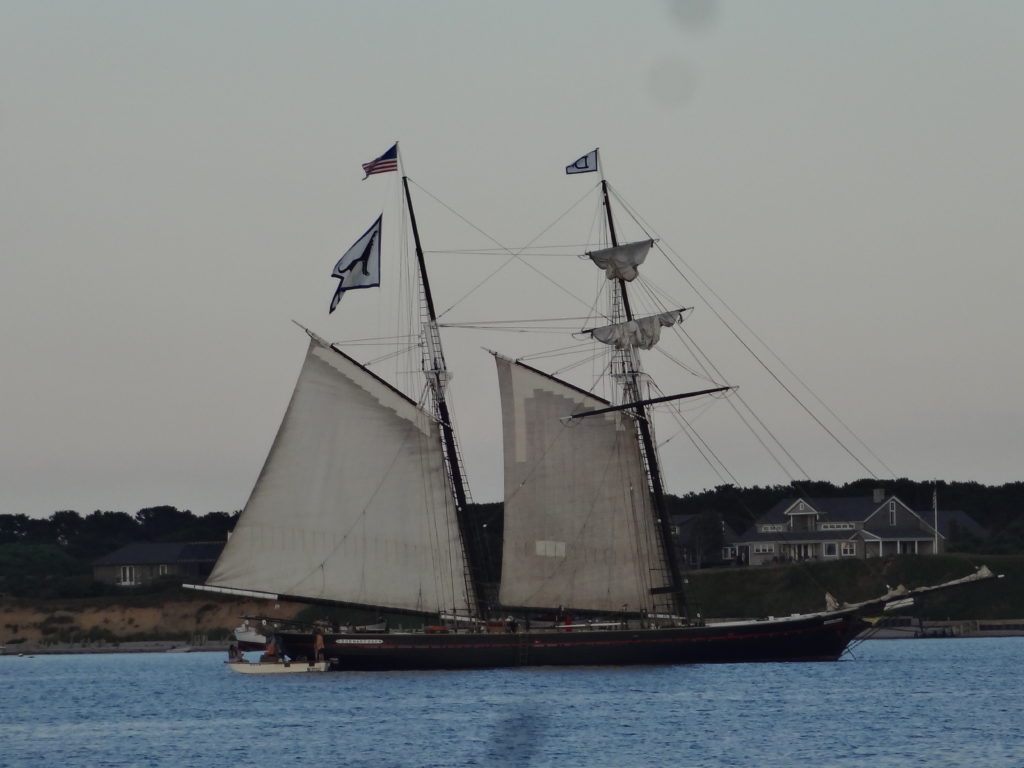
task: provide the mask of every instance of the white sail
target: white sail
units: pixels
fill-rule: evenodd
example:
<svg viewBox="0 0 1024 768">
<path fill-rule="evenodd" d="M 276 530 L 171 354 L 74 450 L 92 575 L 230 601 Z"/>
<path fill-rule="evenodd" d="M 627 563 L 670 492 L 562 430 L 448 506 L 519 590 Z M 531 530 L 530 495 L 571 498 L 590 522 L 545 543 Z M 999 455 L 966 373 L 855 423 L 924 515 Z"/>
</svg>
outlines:
<svg viewBox="0 0 1024 768">
<path fill-rule="evenodd" d="M 409 399 L 349 358 L 313 336 L 288 409 L 253 492 L 207 584 L 380 607 L 418 611 L 463 610 L 470 604 L 464 578 L 464 563 L 450 488 L 446 478 L 436 422 Z"/>
<path fill-rule="evenodd" d="M 631 283 L 638 275 L 637 267 L 644 262 L 653 244 L 654 240 L 644 240 L 639 242 L 629 243 L 586 253 L 596 265 L 604 270 L 608 279 L 621 279 Z"/>
<path fill-rule="evenodd" d="M 496 355 L 501 396 L 505 479 L 504 534 L 500 603 L 510 606 L 608 611 L 647 609 L 651 588 L 667 586 L 667 577 L 660 565 L 650 498 L 631 417 L 620 411 L 569 422 L 567 416 L 608 406 L 608 402 L 528 367 Z"/>
<path fill-rule="evenodd" d="M 596 328 L 590 331 L 593 338 L 603 343 L 611 345 L 618 349 L 637 347 L 643 349 L 651 349 L 660 339 L 662 327 L 671 327 L 681 320 L 682 313 L 678 310 L 671 311 Z"/>
</svg>

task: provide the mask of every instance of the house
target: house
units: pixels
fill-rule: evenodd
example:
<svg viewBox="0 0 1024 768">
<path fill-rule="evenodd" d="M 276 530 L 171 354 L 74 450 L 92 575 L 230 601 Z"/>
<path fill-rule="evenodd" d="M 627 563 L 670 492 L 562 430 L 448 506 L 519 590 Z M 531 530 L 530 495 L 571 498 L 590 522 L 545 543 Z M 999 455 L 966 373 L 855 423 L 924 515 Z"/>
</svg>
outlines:
<svg viewBox="0 0 1024 768">
<path fill-rule="evenodd" d="M 147 584 L 160 577 L 169 576 L 201 582 L 209 575 L 224 546 L 224 542 L 133 542 L 92 562 L 95 581 L 124 586 L 137 586 Z"/>
<path fill-rule="evenodd" d="M 702 568 L 737 564 L 739 552 L 736 543 L 737 535 L 718 512 L 705 512 L 700 514 L 673 514 L 670 518 L 672 536 L 679 562 L 686 568 Z"/>
<path fill-rule="evenodd" d="M 781 500 L 736 541 L 742 559 L 750 565 L 812 559 L 870 558 L 898 554 L 934 554 L 944 551 L 953 525 L 976 536 L 984 536 L 984 530 L 960 510 L 915 511 L 898 498 L 879 489 L 871 497 L 851 498 L 792 498 Z"/>
</svg>

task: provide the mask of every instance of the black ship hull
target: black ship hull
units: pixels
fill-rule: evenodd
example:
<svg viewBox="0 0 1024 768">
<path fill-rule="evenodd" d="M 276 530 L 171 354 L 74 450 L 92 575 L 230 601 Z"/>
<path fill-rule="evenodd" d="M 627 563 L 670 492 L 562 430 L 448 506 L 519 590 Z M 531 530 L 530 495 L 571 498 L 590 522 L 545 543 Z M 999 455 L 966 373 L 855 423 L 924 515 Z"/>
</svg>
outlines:
<svg viewBox="0 0 1024 768">
<path fill-rule="evenodd" d="M 276 637 L 281 649 L 290 659 L 327 660 L 333 670 L 458 669 L 539 666 L 673 664 L 805 661 L 838 661 L 850 642 L 867 624 L 854 613 L 838 613 L 693 627 L 594 630 L 574 628 L 569 631 L 530 631 L 495 634 L 475 633 L 352 633 L 315 635 L 310 633 L 285 631 Z"/>
</svg>

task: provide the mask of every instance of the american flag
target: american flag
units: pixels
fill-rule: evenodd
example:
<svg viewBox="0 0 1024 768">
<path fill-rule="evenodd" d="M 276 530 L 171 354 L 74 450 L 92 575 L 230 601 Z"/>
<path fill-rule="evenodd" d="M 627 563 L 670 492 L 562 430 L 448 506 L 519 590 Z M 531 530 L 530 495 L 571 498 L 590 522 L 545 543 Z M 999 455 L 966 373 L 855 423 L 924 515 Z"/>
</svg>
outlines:
<svg viewBox="0 0 1024 768">
<path fill-rule="evenodd" d="M 397 158 L 397 142 L 379 157 L 367 163 L 361 164 L 365 174 L 364 179 L 374 174 L 396 171 L 398 163 Z"/>
</svg>

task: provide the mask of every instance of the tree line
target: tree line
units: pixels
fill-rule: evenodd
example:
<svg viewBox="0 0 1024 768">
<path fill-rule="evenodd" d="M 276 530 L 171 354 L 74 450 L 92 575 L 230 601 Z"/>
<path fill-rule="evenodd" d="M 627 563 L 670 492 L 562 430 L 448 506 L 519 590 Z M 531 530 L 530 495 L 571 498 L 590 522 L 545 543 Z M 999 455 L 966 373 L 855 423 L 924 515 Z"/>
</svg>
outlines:
<svg viewBox="0 0 1024 768">
<path fill-rule="evenodd" d="M 43 520 L 20 514 L 0 514 L 0 594 L 46 597 L 102 594 L 106 589 L 92 580 L 91 562 L 133 541 L 225 541 L 240 512 L 212 512 L 202 515 L 165 505 L 141 509 L 133 515 L 119 511 L 95 511 L 85 516 L 71 510 L 58 511 Z M 745 488 L 727 485 L 679 496 L 666 496 L 667 514 L 697 516 L 695 534 L 700 540 L 690 544 L 714 552 L 721 546 L 722 520 L 738 534 L 747 530 L 757 518 L 786 497 L 869 497 L 879 486 L 922 513 L 931 510 L 933 491 L 937 494 L 940 510 L 963 510 L 989 533 L 984 539 L 975 538 L 966 531 L 953 531 L 949 551 L 1007 554 L 1024 553 L 1024 481 L 990 487 L 976 482 L 923 482 L 901 479 L 881 482 L 872 478 L 839 485 L 823 481 Z M 474 534 L 466 543 L 483 565 L 485 582 L 496 582 L 500 577 L 503 519 L 501 502 L 471 505 Z"/>
<path fill-rule="evenodd" d="M 0 514 L 0 545 L 17 543 L 25 544 L 54 545 L 71 557 L 90 561 L 111 552 L 128 543 L 136 541 L 167 542 L 202 541 L 225 541 L 240 512 L 211 512 L 198 517 L 192 512 L 165 505 L 141 509 L 133 515 L 120 511 L 95 511 L 85 516 L 71 510 L 57 511 L 48 518 L 31 518 L 23 514 Z"/>
<path fill-rule="evenodd" d="M 141 509 L 133 515 L 120 511 L 96 511 L 84 516 L 70 509 L 53 513 L 49 518 L 32 518 L 22 514 L 0 514 L 0 594 L 37 598 L 98 596 L 116 589 L 93 581 L 91 564 L 96 559 L 129 543 L 139 541 L 166 542 L 202 541 L 225 541 L 240 513 L 212 512 L 199 516 L 189 511 L 165 505 Z"/>
</svg>

